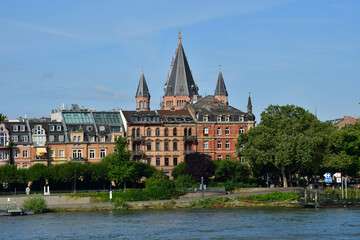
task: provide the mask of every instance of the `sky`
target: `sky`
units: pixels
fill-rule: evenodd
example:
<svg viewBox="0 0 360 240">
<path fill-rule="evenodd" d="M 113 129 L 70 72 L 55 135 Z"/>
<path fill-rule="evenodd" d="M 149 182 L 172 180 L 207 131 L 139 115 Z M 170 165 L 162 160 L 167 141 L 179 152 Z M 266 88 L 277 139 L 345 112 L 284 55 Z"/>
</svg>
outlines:
<svg viewBox="0 0 360 240">
<path fill-rule="evenodd" d="M 202 96 L 214 94 L 220 65 L 229 96 L 229 104 L 245 112 L 250 90 L 254 114 L 258 123 L 261 114 L 270 104 L 277 105 L 295 104 L 315 114 L 323 121 L 348 116 L 360 116 L 360 13 L 360 1 L 314 0 L 293 0 L 175 1 L 166 0 L 162 1 L 115 1 L 68 0 L 56 1 L 0 0 L 0 85 L 2 102 L 0 112 L 12 119 L 25 116 L 32 118 L 49 117 L 52 109 L 57 109 L 63 104 L 69 107 L 74 103 L 82 107 L 99 110 L 111 110 L 117 108 L 133 111 L 136 107 L 135 96 L 142 68 L 151 94 L 151 109 L 158 109 L 164 92 L 163 88 L 178 41 L 178 34 L 181 30 L 183 46 L 195 81 Z"/>
</svg>

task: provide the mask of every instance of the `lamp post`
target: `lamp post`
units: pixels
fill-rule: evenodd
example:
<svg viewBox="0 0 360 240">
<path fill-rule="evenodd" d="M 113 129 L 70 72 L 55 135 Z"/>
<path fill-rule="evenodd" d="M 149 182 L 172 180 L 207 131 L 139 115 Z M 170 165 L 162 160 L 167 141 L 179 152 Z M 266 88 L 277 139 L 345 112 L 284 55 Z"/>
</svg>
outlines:
<svg viewBox="0 0 360 240">
<path fill-rule="evenodd" d="M 74 193 L 76 193 L 76 169 L 74 172 Z"/>
</svg>

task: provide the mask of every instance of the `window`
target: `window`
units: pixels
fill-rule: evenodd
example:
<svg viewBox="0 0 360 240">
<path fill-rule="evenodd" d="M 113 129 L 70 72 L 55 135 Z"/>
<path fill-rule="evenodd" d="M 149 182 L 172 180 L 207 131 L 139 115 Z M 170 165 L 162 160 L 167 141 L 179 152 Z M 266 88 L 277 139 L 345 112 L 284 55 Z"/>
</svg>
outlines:
<svg viewBox="0 0 360 240">
<path fill-rule="evenodd" d="M 77 140 L 76 136 L 73 136 L 73 142 L 76 142 L 76 138 Z"/>
<path fill-rule="evenodd" d="M 23 137 L 23 142 L 28 142 L 28 137 L 29 136 L 25 135 Z"/>
<path fill-rule="evenodd" d="M 151 158 L 149 156 L 147 159 L 147 164 L 151 165 Z"/>
<path fill-rule="evenodd" d="M 240 134 L 244 133 L 244 129 L 245 128 L 241 127 L 239 129 L 239 134 Z"/>
<path fill-rule="evenodd" d="M 73 152 L 73 157 L 74 159 L 81 158 L 82 158 L 82 150 L 78 150 L 74 149 Z"/>
<path fill-rule="evenodd" d="M 59 141 L 62 142 L 64 141 L 64 135 L 59 135 Z"/>
<path fill-rule="evenodd" d="M 243 122 L 244 121 L 244 117 L 240 117 L 240 121 Z"/>
<path fill-rule="evenodd" d="M 231 134 L 230 133 L 230 129 L 227 127 L 226 126 L 225 133 L 227 135 Z"/>
<path fill-rule="evenodd" d="M 174 157 L 173 160 L 173 165 L 176 166 L 178 165 L 178 161 L 177 157 Z"/>
<path fill-rule="evenodd" d="M 90 142 L 95 142 L 95 136 L 91 136 L 90 138 Z"/>
<path fill-rule="evenodd" d="M 55 150 L 50 150 L 50 157 L 55 157 Z"/>
<path fill-rule="evenodd" d="M 13 136 L 12 139 L 13 142 L 18 142 L 18 136 Z"/>
<path fill-rule="evenodd" d="M 136 137 L 140 137 L 140 128 L 137 128 L 136 131 Z"/>
<path fill-rule="evenodd" d="M 0 160 L 7 160 L 8 158 L 8 152 L 6 151 L 0 151 Z"/>
<path fill-rule="evenodd" d="M 146 143 L 147 147 L 147 151 L 151 151 L 151 142 L 148 142 Z"/>
<path fill-rule="evenodd" d="M 14 125 L 13 127 L 13 131 L 16 132 L 18 131 L 18 125 Z"/>
<path fill-rule="evenodd" d="M 95 157 L 95 150 L 94 149 L 90 149 L 89 153 L 89 157 L 90 159 L 94 159 Z"/>
<path fill-rule="evenodd" d="M 73 150 L 73 158 L 77 158 L 77 150 Z"/>
<path fill-rule="evenodd" d="M 178 142 L 173 142 L 173 151 L 177 151 L 178 150 L 177 143 Z"/>
<path fill-rule="evenodd" d="M 229 116 L 226 116 L 225 119 L 225 121 L 229 121 L 230 120 Z"/>
<path fill-rule="evenodd" d="M 203 121 L 207 122 L 208 120 L 208 116 L 204 116 L 203 119 Z"/>
<path fill-rule="evenodd" d="M 191 128 L 189 128 L 188 131 L 188 135 L 191 136 L 192 134 Z"/>
<path fill-rule="evenodd" d="M 57 125 L 57 131 L 61 131 L 61 125 Z"/>
<path fill-rule="evenodd" d="M 55 137 L 53 136 L 55 135 L 50 135 L 49 137 L 49 141 L 52 142 L 54 142 Z"/>
<path fill-rule="evenodd" d="M 222 148 L 222 144 L 221 141 L 218 141 L 217 146 L 218 149 L 221 149 Z"/>
<path fill-rule="evenodd" d="M 54 125 L 50 125 L 50 127 L 49 125 L 50 131 L 54 131 L 55 130 L 55 126 Z"/>
<path fill-rule="evenodd" d="M 81 136 L 78 136 L 78 142 L 81 142 Z"/>
<path fill-rule="evenodd" d="M 169 158 L 167 157 L 165 157 L 165 166 L 169 166 Z"/>
<path fill-rule="evenodd" d="M 20 125 L 20 131 L 23 131 L 21 132 L 25 131 L 25 126 L 24 125 Z"/>
<path fill-rule="evenodd" d="M 136 131 L 134 127 L 132 130 L 132 136 L 136 137 L 135 136 L 135 131 Z"/>
<path fill-rule="evenodd" d="M 203 149 L 208 149 L 208 142 L 206 140 L 203 144 Z"/>
<path fill-rule="evenodd" d="M 27 163 L 23 163 L 22 166 L 25 170 L 26 169 L 28 168 L 28 164 Z"/>
<path fill-rule="evenodd" d="M 203 134 L 206 135 L 208 134 L 208 129 L 209 128 L 205 127 L 203 129 Z"/>
<path fill-rule="evenodd" d="M 28 152 L 29 151 L 25 150 L 23 152 L 23 158 L 27 158 L 28 156 Z"/>
<path fill-rule="evenodd" d="M 8 135 L 5 133 L 0 133 L 0 145 L 6 145 L 8 141 Z"/>
<path fill-rule="evenodd" d="M 217 116 L 217 121 L 220 122 L 221 122 L 221 116 Z"/>
<path fill-rule="evenodd" d="M 244 157 L 240 156 L 240 161 L 241 163 L 245 163 L 245 161 Z"/>
<path fill-rule="evenodd" d="M 105 136 L 102 136 L 101 138 L 101 142 L 105 142 Z"/>
<path fill-rule="evenodd" d="M 223 159 L 222 158 L 222 155 L 219 154 L 217 158 L 219 160 Z"/>
<path fill-rule="evenodd" d="M 184 132 L 184 136 L 187 136 L 187 129 L 185 127 Z"/>
<path fill-rule="evenodd" d="M 18 151 L 17 150 L 13 150 L 13 152 L 14 158 L 18 158 Z"/>
<path fill-rule="evenodd" d="M 219 126 L 217 129 L 217 134 L 220 135 L 221 135 L 221 128 Z"/>
<path fill-rule="evenodd" d="M 173 136 L 177 136 L 177 129 L 175 127 L 173 130 Z"/>
<path fill-rule="evenodd" d="M 118 139 L 119 137 L 119 136 L 114 136 L 115 143 Z"/>
<path fill-rule="evenodd" d="M 105 149 L 101 149 L 100 152 L 100 158 L 104 158 L 106 155 L 106 150 Z"/>
<path fill-rule="evenodd" d="M 165 151 L 169 151 L 169 142 L 167 141 L 165 141 L 164 145 L 164 149 Z"/>
<path fill-rule="evenodd" d="M 160 166 L 160 157 L 156 157 L 156 166 Z"/>
<path fill-rule="evenodd" d="M 160 142 L 156 142 L 156 151 L 160 151 Z"/>
<path fill-rule="evenodd" d="M 59 157 L 64 157 L 64 150 L 59 150 Z"/>
<path fill-rule="evenodd" d="M 158 127 L 156 130 L 156 136 L 160 136 L 160 131 Z"/>
<path fill-rule="evenodd" d="M 147 128 L 147 136 L 151 136 L 151 129 L 149 128 Z"/>
<path fill-rule="evenodd" d="M 168 136 L 168 128 L 165 128 L 164 134 L 166 135 L 164 136 Z"/>
<path fill-rule="evenodd" d="M 228 141 L 226 141 L 225 145 L 226 149 L 230 149 L 230 142 Z"/>
<path fill-rule="evenodd" d="M 226 160 L 230 160 L 230 156 L 228 155 L 226 155 Z"/>
</svg>

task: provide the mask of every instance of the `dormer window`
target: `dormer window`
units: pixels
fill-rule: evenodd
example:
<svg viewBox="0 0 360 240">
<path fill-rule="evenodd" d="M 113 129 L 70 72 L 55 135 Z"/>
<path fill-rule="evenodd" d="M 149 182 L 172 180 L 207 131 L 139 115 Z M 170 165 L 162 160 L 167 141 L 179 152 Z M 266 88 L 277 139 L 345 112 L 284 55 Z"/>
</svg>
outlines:
<svg viewBox="0 0 360 240">
<path fill-rule="evenodd" d="M 217 116 L 217 121 L 220 122 L 221 122 L 221 116 Z"/>
<path fill-rule="evenodd" d="M 61 131 L 61 125 L 57 125 L 57 131 Z"/>
<path fill-rule="evenodd" d="M 208 120 L 208 116 L 204 116 L 203 119 L 203 121 L 207 122 Z"/>
<path fill-rule="evenodd" d="M 240 121 L 243 122 L 244 121 L 244 117 L 240 117 Z"/>
<path fill-rule="evenodd" d="M 54 125 L 50 125 L 50 131 L 54 131 L 55 130 L 55 126 Z"/>
<path fill-rule="evenodd" d="M 229 121 L 230 120 L 229 116 L 225 116 L 225 121 Z"/>
<path fill-rule="evenodd" d="M 25 126 L 24 125 L 20 125 L 20 131 L 25 131 Z"/>
<path fill-rule="evenodd" d="M 14 125 L 13 127 L 13 131 L 16 132 L 18 131 L 18 125 Z"/>
</svg>

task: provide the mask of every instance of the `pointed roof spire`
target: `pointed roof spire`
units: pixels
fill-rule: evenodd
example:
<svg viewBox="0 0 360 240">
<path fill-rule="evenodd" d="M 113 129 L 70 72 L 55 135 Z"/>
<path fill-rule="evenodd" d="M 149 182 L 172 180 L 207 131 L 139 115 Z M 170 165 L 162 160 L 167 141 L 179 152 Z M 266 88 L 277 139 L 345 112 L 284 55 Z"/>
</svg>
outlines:
<svg viewBox="0 0 360 240">
<path fill-rule="evenodd" d="M 178 45 L 182 44 L 181 43 L 181 37 L 182 39 L 181 33 L 181 29 L 179 29 L 179 38 Z"/>
<path fill-rule="evenodd" d="M 250 94 L 250 89 L 249 92 L 249 96 L 248 100 L 247 111 L 248 113 L 252 113 L 252 106 Z"/>
<path fill-rule="evenodd" d="M 150 97 L 150 95 L 146 81 L 144 75 L 143 69 L 142 68 L 141 76 L 139 81 L 138 88 L 136 94 L 135 98 L 136 97 Z"/>
<path fill-rule="evenodd" d="M 219 73 L 216 87 L 215 92 L 214 96 L 215 95 L 223 95 L 228 96 L 228 95 L 225 84 L 222 74 L 221 69 L 221 65 L 219 65 Z"/>
<path fill-rule="evenodd" d="M 191 96 L 198 95 L 198 89 L 194 81 L 183 47 L 181 41 L 181 32 L 179 32 L 179 43 L 174 62 L 171 71 L 168 83 L 165 92 L 164 96 Z"/>
</svg>

